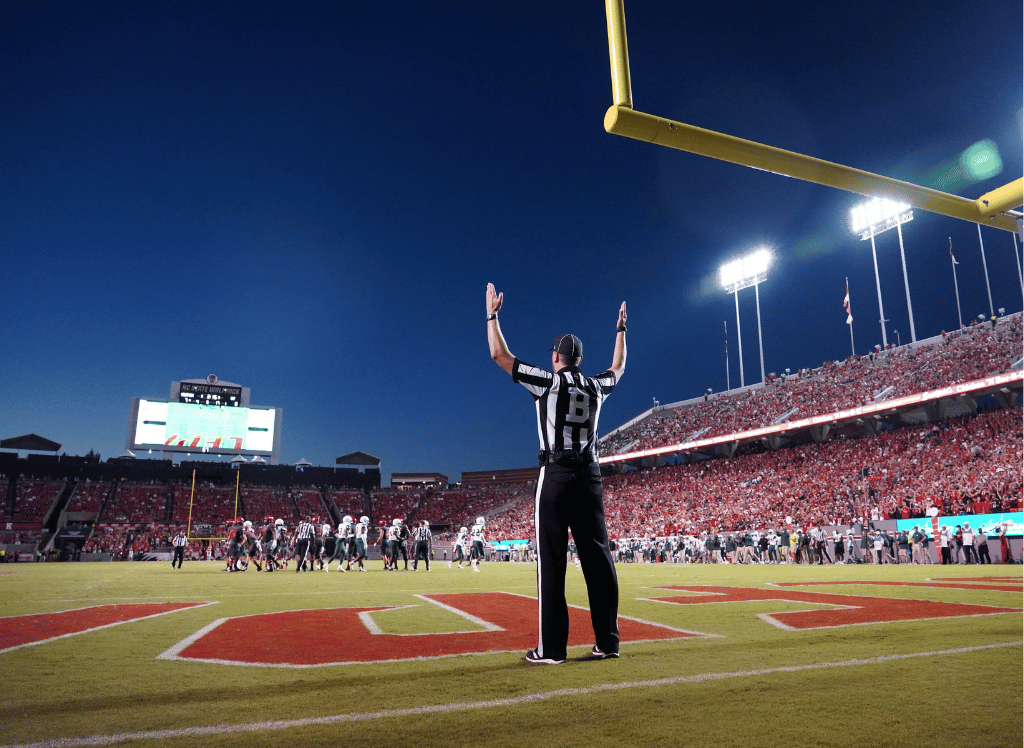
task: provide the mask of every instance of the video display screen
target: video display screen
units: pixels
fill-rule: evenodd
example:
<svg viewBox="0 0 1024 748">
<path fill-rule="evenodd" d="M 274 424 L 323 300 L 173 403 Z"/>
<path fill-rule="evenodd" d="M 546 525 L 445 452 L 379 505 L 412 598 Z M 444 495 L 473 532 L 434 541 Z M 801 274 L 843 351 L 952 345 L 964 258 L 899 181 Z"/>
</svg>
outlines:
<svg viewBox="0 0 1024 748">
<path fill-rule="evenodd" d="M 276 410 L 271 408 L 256 408 L 236 406 L 220 406 L 139 399 L 134 433 L 134 447 L 178 451 L 213 452 L 246 452 L 271 453 L 274 447 Z"/>
</svg>

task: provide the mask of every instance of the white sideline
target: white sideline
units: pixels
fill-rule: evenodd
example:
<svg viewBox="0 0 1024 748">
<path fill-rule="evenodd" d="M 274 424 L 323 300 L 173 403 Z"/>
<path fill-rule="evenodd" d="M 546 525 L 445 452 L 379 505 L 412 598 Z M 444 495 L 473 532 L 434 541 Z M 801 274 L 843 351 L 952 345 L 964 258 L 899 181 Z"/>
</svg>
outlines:
<svg viewBox="0 0 1024 748">
<path fill-rule="evenodd" d="M 711 673 L 663 678 L 645 681 L 600 684 L 583 688 L 562 689 L 502 699 L 437 705 L 289 720 L 280 720 L 229 725 L 217 725 L 94 736 L 83 738 L 61 738 L 31 743 L 0 745 L 0 748 L 72 748 L 76 746 L 93 746 L 108 745 L 131 740 L 159 740 L 275 730 L 421 715 L 457 712 L 498 707 L 508 707 L 565 696 L 577 696 L 609 691 L 694 683 L 762 675 L 877 664 L 915 658 L 967 653 L 990 649 L 1023 646 L 1024 641 L 1009 642 L 925 652 L 892 655 L 827 663 L 787 666 L 726 673 Z"/>
</svg>

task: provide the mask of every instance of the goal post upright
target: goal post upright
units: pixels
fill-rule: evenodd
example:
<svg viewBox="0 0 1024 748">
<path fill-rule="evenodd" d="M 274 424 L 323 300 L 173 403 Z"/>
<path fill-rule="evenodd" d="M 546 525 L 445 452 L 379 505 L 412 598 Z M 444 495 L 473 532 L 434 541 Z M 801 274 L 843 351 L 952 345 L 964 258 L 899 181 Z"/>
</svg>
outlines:
<svg viewBox="0 0 1024 748">
<path fill-rule="evenodd" d="M 195 489 L 196 471 L 194 468 L 192 474 L 192 478 L 187 526 L 186 535 L 191 540 L 191 523 Z"/>
</svg>

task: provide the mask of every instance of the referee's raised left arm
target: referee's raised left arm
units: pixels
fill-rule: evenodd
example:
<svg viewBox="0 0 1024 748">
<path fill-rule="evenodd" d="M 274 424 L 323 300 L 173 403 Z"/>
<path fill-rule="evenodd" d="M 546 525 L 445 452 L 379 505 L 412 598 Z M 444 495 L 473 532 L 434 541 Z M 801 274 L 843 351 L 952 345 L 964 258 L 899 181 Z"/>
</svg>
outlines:
<svg viewBox="0 0 1024 748">
<path fill-rule="evenodd" d="M 503 294 L 496 292 L 493 283 L 488 283 L 486 291 L 487 328 L 488 340 L 491 358 L 507 373 L 511 375 L 515 358 L 510 352 L 500 328 L 497 315 L 503 303 Z"/>
<path fill-rule="evenodd" d="M 609 369 L 616 375 L 616 383 L 621 378 L 625 368 L 627 351 L 625 338 L 627 313 L 625 300 L 623 301 L 620 308 L 617 322 L 615 343 L 612 366 Z"/>
</svg>

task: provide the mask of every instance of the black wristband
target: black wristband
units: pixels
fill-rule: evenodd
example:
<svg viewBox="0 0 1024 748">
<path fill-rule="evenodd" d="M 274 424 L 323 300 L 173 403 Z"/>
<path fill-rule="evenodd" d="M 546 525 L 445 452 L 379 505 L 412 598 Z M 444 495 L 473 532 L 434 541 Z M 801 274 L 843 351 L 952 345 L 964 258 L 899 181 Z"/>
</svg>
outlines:
<svg viewBox="0 0 1024 748">
<path fill-rule="evenodd" d="M 493 320 L 497 320 L 497 315 L 496 313 L 492 313 L 487 315 L 486 320 L 489 321 Z"/>
<path fill-rule="evenodd" d="M 622 326 L 617 327 L 616 332 L 626 332 L 627 330 L 626 326 L 622 324 Z"/>
</svg>

